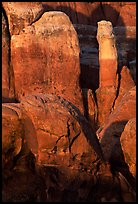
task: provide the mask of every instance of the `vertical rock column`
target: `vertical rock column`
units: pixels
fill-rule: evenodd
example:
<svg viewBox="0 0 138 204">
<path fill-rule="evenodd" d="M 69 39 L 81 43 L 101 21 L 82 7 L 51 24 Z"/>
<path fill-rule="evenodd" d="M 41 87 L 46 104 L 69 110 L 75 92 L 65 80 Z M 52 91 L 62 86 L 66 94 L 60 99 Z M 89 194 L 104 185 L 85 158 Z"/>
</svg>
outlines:
<svg viewBox="0 0 138 204">
<path fill-rule="evenodd" d="M 107 118 L 111 111 L 113 106 L 114 101 L 116 97 L 117 73 L 118 62 L 117 61 L 117 50 L 115 44 L 115 39 L 111 22 L 107 21 L 99 21 L 98 24 L 97 38 L 99 45 L 99 62 L 100 66 L 99 79 L 99 87 L 96 92 L 97 97 L 98 111 L 98 121 L 100 125 L 104 123 L 105 119 Z"/>
<path fill-rule="evenodd" d="M 83 112 L 83 106 L 81 90 L 79 84 L 80 70 L 80 66 L 79 55 L 80 51 L 78 39 L 77 34 L 74 28 L 67 15 L 62 12 L 45 12 L 38 21 L 35 22 L 30 26 L 25 27 L 20 33 L 19 35 L 12 35 L 11 42 L 11 55 L 14 71 L 15 78 L 16 96 L 20 102 L 21 98 L 29 94 L 43 93 L 54 94 L 61 96 L 72 103 L 76 106 Z"/>
</svg>

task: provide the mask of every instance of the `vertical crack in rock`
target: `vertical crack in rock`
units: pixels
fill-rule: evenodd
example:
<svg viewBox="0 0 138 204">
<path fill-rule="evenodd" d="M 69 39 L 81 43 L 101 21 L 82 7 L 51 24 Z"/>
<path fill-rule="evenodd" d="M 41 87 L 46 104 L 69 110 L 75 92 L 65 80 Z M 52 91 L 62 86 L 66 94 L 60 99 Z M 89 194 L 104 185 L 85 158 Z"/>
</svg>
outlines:
<svg viewBox="0 0 138 204">
<path fill-rule="evenodd" d="M 117 74 L 118 78 L 117 82 L 116 95 L 112 105 L 112 109 L 110 110 L 114 110 L 116 101 L 119 95 L 120 86 L 121 80 L 121 75 L 119 71 Z"/>
</svg>

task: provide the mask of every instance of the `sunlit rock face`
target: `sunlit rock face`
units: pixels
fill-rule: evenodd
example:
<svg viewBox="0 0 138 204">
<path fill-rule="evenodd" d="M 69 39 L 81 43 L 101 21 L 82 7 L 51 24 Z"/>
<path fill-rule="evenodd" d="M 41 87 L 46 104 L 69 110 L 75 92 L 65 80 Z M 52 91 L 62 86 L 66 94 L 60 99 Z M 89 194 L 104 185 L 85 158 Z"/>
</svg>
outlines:
<svg viewBox="0 0 138 204">
<path fill-rule="evenodd" d="M 136 120 L 136 89 L 135 85 L 136 75 L 136 2 L 130 2 L 6 2 L 2 2 L 2 104 L 2 198 L 3 202 L 92 202 L 136 202 L 136 196 Z"/>
<path fill-rule="evenodd" d="M 116 97 L 117 89 L 117 74 L 118 64 L 117 51 L 115 43 L 115 37 L 113 33 L 113 28 L 111 22 L 107 21 L 99 21 L 98 24 L 97 38 L 99 45 L 99 62 L 100 66 L 99 71 L 99 87 L 96 91 L 97 98 L 98 112 L 98 122 L 102 125 L 109 115 L 111 113 L 114 101 Z"/>
<path fill-rule="evenodd" d="M 75 30 L 68 17 L 64 13 L 60 12 L 48 12 L 43 14 L 41 18 L 31 26 L 26 27 L 19 35 L 13 35 L 11 39 L 11 58 L 14 70 L 16 93 L 17 99 L 20 100 L 24 95 L 36 93 L 47 93 L 59 95 L 72 102 L 82 110 L 83 108 L 81 94 L 81 90 L 79 86 L 80 65 L 79 54 L 80 53 L 77 35 Z"/>
<path fill-rule="evenodd" d="M 18 35 L 22 29 L 29 25 L 31 25 L 44 11 L 43 7 L 41 3 L 42 2 L 2 2 L 2 5 L 6 13 L 8 20 L 9 26 L 9 30 L 11 35 Z"/>
</svg>

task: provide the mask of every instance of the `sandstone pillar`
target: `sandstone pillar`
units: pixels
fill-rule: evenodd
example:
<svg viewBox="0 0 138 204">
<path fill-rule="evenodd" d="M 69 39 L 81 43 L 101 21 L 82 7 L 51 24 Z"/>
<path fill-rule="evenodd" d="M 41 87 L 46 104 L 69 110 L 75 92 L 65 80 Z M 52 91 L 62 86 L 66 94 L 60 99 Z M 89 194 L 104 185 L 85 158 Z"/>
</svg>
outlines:
<svg viewBox="0 0 138 204">
<path fill-rule="evenodd" d="M 115 37 L 113 33 L 113 30 L 111 22 L 107 21 L 99 21 L 98 24 L 97 39 L 99 44 L 99 55 L 100 73 L 100 87 L 111 86 L 115 86 L 116 84 L 116 80 L 117 64 L 118 66 L 117 59 L 117 51 L 115 43 Z"/>
<path fill-rule="evenodd" d="M 111 22 L 107 21 L 99 21 L 98 24 L 97 38 L 99 45 L 99 62 L 100 66 L 99 79 L 99 87 L 97 91 L 96 92 L 97 96 L 98 110 L 99 115 L 98 118 L 99 123 L 102 124 L 110 113 L 115 99 L 116 97 L 116 91 L 117 73 L 117 69 L 118 65 L 117 58 L 117 50 L 115 44 L 115 39 Z"/>
</svg>

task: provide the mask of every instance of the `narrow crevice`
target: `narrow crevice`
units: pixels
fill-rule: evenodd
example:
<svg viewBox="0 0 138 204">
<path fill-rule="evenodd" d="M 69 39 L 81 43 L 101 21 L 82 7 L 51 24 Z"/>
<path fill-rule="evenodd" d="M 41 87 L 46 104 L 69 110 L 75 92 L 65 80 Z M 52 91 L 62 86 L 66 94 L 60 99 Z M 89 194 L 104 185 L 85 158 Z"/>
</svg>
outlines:
<svg viewBox="0 0 138 204">
<path fill-rule="evenodd" d="M 69 152 L 71 153 L 70 138 L 70 125 L 68 120 L 67 122 L 67 129 L 68 141 Z"/>
<path fill-rule="evenodd" d="M 119 95 L 120 86 L 121 80 L 121 76 L 120 72 L 116 73 L 118 74 L 118 84 L 116 92 L 116 96 L 113 102 L 111 110 L 114 110 L 115 103 Z"/>
<path fill-rule="evenodd" d="M 98 105 L 97 100 L 96 91 L 92 90 L 93 99 L 95 107 L 94 105 L 95 109 L 94 110 L 95 115 L 94 113 L 94 119 L 95 125 L 97 128 L 98 120 Z"/>
<path fill-rule="evenodd" d="M 73 138 L 70 143 L 69 145 L 69 149 L 71 149 L 71 145 L 72 146 L 74 142 L 80 134 L 81 133 L 81 129 Z"/>
</svg>

